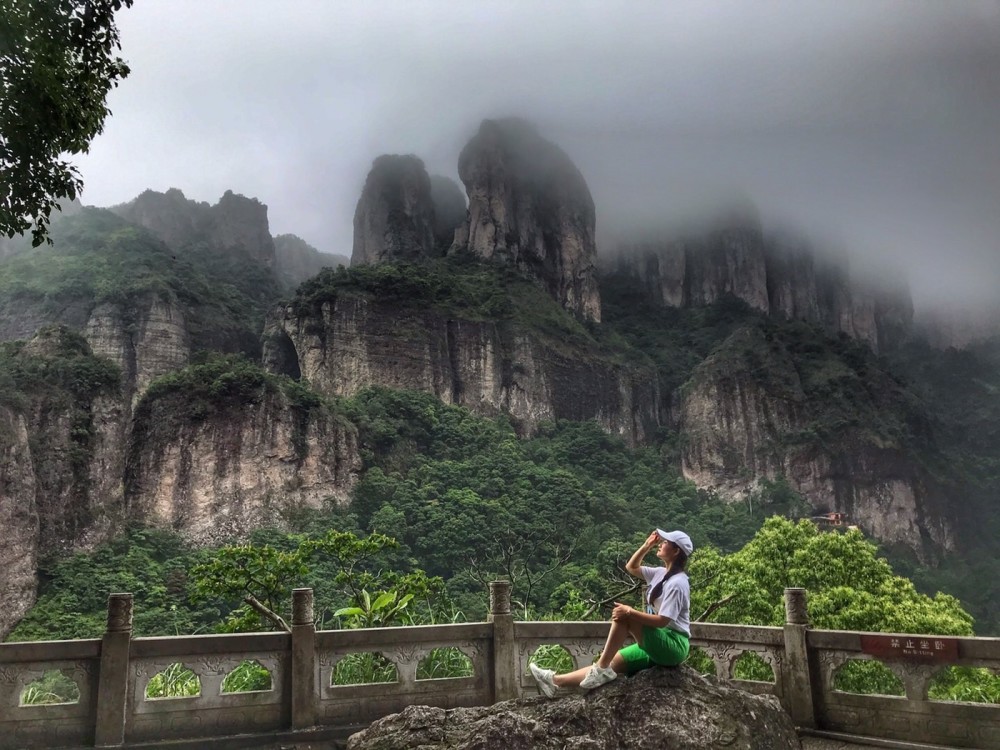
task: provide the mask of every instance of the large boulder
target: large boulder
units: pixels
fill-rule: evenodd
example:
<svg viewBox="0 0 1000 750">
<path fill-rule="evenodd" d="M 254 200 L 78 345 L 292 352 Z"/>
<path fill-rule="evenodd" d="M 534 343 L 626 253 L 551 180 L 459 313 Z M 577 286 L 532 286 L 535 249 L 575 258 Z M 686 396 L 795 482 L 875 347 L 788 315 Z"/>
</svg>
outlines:
<svg viewBox="0 0 1000 750">
<path fill-rule="evenodd" d="M 464 148 L 459 158 L 459 173 L 470 201 L 464 225 L 456 233 L 452 251 L 467 251 L 482 258 L 508 262 L 540 280 L 552 296 L 566 308 L 585 319 L 600 321 L 600 299 L 596 277 L 595 206 L 589 189 L 579 170 L 560 148 L 541 137 L 533 126 L 519 119 L 484 120 L 479 131 Z"/>
<path fill-rule="evenodd" d="M 673 750 L 781 750 L 801 748 L 793 722 L 774 697 L 754 695 L 709 681 L 687 667 L 677 668 L 654 668 L 587 693 L 575 693 L 552 700 L 536 698 L 509 701 L 486 707 L 444 709 L 412 705 L 402 712 L 384 718 L 348 738 L 348 750 L 394 750 L 401 748 L 484 750 L 502 747 L 506 750 L 536 749 L 615 750 L 666 748 Z"/>
<path fill-rule="evenodd" d="M 369 173 L 355 212 L 353 248 L 351 265 L 364 265 L 399 260 L 415 260 L 436 255 L 435 242 L 435 209 L 431 191 L 431 182 L 421 159 L 411 155 L 383 155 L 376 158 Z"/>
</svg>

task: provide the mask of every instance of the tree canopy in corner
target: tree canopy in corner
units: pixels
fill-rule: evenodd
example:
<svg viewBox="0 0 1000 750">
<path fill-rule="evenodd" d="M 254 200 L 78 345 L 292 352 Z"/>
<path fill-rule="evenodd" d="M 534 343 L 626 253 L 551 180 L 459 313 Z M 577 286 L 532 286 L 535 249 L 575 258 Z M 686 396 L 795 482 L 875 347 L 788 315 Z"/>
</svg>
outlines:
<svg viewBox="0 0 1000 750">
<path fill-rule="evenodd" d="M 83 186 L 79 171 L 64 158 L 69 155 L 87 152 L 92 139 L 101 132 L 108 113 L 106 99 L 108 92 L 130 73 L 127 64 L 115 53 L 121 48 L 114 14 L 134 0 L 0 0 L 0 173 L 0 230 L 9 237 L 32 228 L 33 246 L 46 241 L 51 212 L 61 199 L 74 200 Z"/>
</svg>

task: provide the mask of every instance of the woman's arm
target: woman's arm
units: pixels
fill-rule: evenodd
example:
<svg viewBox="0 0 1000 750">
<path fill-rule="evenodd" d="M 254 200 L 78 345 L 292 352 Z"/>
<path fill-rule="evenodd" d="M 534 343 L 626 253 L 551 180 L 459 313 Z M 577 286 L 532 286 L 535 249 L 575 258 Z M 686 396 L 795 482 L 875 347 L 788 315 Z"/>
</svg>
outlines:
<svg viewBox="0 0 1000 750">
<path fill-rule="evenodd" d="M 656 546 L 660 540 L 658 535 L 655 531 L 650 534 L 645 543 L 631 556 L 625 566 L 627 572 L 634 577 L 642 577 L 641 568 L 642 561 L 652 548 Z"/>
</svg>

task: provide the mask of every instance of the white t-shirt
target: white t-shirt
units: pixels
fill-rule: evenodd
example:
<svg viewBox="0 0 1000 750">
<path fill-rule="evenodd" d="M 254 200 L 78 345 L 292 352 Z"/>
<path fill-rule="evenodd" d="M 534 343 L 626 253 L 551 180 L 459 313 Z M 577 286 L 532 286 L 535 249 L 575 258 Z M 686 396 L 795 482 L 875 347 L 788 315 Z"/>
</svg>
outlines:
<svg viewBox="0 0 1000 750">
<path fill-rule="evenodd" d="M 663 586 L 656 601 L 647 602 L 647 612 L 660 615 L 669 618 L 668 627 L 690 636 L 690 587 L 688 575 L 684 572 L 679 572 L 668 579 Z M 647 594 L 652 591 L 658 582 L 665 577 L 668 571 L 664 566 L 657 567 L 641 566 L 641 572 L 647 583 Z"/>
</svg>

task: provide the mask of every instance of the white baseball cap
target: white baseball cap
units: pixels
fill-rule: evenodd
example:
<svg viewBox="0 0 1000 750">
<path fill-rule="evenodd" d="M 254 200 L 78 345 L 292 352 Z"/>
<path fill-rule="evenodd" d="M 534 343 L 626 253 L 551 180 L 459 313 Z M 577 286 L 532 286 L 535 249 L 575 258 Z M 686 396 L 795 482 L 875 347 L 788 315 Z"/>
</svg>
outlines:
<svg viewBox="0 0 1000 750">
<path fill-rule="evenodd" d="M 671 542 L 678 546 L 687 556 L 691 555 L 694 549 L 692 541 L 688 535 L 684 532 L 679 530 L 667 531 L 657 528 L 655 532 L 663 539 Z"/>
</svg>

